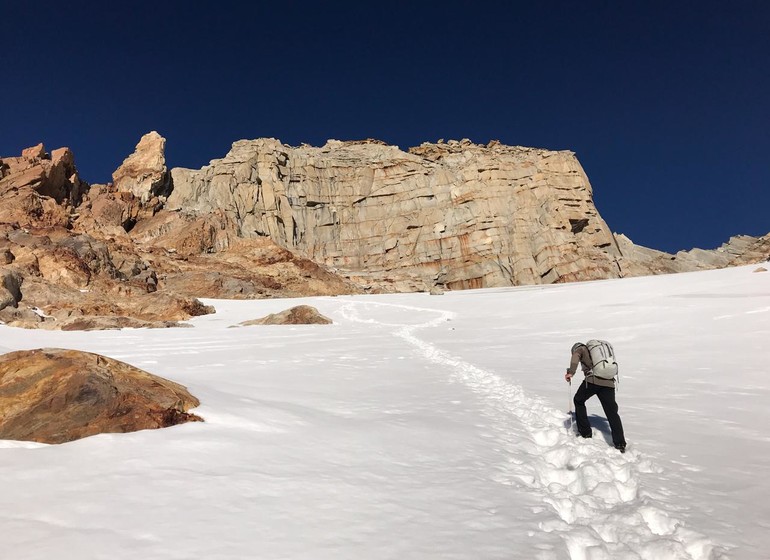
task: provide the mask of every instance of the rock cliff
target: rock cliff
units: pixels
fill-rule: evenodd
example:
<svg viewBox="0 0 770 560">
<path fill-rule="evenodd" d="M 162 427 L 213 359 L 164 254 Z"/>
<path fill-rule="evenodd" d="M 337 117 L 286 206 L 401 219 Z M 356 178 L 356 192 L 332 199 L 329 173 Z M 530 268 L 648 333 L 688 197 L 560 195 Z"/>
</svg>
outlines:
<svg viewBox="0 0 770 560">
<path fill-rule="evenodd" d="M 271 138 L 236 142 L 229 153 L 199 170 L 171 169 L 173 189 L 166 203 L 166 209 L 204 214 L 221 211 L 235 224 L 239 235 L 247 238 L 265 236 L 288 249 L 338 272 L 368 289 L 391 291 L 472 288 L 577 281 L 714 268 L 768 259 L 768 236 L 758 239 L 746 236 L 735 238 L 718 250 L 694 250 L 673 255 L 635 245 L 626 236 L 615 236 L 596 210 L 589 180 L 573 152 L 506 146 L 494 141 L 482 146 L 466 140 L 423 144 L 406 152 L 373 140 L 353 142 L 330 141 L 322 147 L 291 147 Z"/>
<path fill-rule="evenodd" d="M 375 141 L 349 142 L 329 141 L 324 147 L 290 147 L 272 139 L 236 142 L 227 156 L 197 171 L 177 168 L 171 171 L 173 187 L 165 208 L 203 213 L 221 210 L 231 217 L 244 237 L 267 236 L 282 246 L 336 270 L 362 284 L 379 289 L 422 290 L 437 285 L 452 289 L 570 281 L 617 277 L 624 273 L 618 261 L 621 255 L 612 233 L 594 207 L 590 182 L 573 153 L 490 144 L 484 146 L 465 141 L 422 145 L 407 152 Z"/>
</svg>

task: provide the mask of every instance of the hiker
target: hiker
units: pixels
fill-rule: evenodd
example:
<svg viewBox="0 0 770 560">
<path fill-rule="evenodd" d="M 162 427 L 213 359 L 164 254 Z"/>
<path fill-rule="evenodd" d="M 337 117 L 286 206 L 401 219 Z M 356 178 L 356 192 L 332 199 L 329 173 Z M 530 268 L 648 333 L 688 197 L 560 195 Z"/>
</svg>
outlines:
<svg viewBox="0 0 770 560">
<path fill-rule="evenodd" d="M 580 383 L 573 400 L 575 407 L 575 412 L 578 435 L 584 438 L 592 438 L 592 431 L 589 423 L 585 402 L 593 396 L 597 394 L 611 429 L 613 443 L 616 449 L 625 452 L 626 444 L 621 419 L 618 413 L 618 406 L 615 399 L 615 380 L 595 376 L 592 370 L 594 366 L 588 347 L 583 343 L 576 343 L 572 346 L 570 365 L 565 375 L 565 380 L 570 382 L 576 371 L 579 362 L 585 377 L 585 381 Z"/>
</svg>

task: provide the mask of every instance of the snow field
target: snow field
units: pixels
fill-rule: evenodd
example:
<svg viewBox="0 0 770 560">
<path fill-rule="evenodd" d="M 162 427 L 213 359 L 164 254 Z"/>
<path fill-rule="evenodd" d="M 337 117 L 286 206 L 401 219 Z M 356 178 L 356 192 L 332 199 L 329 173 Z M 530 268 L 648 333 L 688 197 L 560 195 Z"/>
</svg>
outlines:
<svg viewBox="0 0 770 560">
<path fill-rule="evenodd" d="M 184 384 L 203 402 L 197 411 L 207 422 L 129 434 L 105 434 L 59 446 L 0 441 L 0 529 L 5 557 L 21 560 L 58 559 L 399 559 L 712 559 L 757 560 L 770 546 L 770 505 L 769 385 L 764 374 L 770 330 L 770 275 L 745 267 L 720 271 L 589 283 L 462 292 L 256 301 L 211 301 L 218 313 L 194 319 L 188 329 L 71 332 L 21 331 L 0 325 L 0 343 L 7 350 L 53 346 L 99 352 Z M 562 377 L 572 342 L 597 337 L 613 341 L 622 367 L 618 401 L 630 449 L 623 455 L 614 449 L 597 399 L 588 402 L 595 438 L 583 441 L 569 434 L 568 389 Z M 313 305 L 335 321 L 335 325 L 233 328 L 229 326 L 302 303 Z"/>
</svg>

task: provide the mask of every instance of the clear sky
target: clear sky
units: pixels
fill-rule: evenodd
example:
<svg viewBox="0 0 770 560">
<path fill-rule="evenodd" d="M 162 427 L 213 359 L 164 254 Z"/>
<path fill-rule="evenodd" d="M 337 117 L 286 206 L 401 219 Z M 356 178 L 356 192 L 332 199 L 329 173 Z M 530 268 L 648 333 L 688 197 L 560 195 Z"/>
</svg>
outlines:
<svg viewBox="0 0 770 560">
<path fill-rule="evenodd" d="M 225 154 L 234 140 L 272 136 L 290 144 L 322 144 L 328 139 L 377 138 L 405 149 L 429 140 L 469 138 L 481 144 L 496 138 L 505 144 L 575 150 L 593 185 L 596 205 L 612 230 L 627 235 L 636 243 L 663 250 L 716 247 L 735 234 L 764 235 L 770 229 L 770 1 L 623 2 L 366 2 L 182 2 L 157 0 L 126 2 L 3 2 L 0 41 L 0 155 L 18 155 L 24 147 L 43 142 L 49 150 L 65 145 L 73 149 L 80 174 L 91 183 L 106 182 L 145 132 L 156 130 L 166 138 L 168 167 L 200 167 Z"/>
</svg>

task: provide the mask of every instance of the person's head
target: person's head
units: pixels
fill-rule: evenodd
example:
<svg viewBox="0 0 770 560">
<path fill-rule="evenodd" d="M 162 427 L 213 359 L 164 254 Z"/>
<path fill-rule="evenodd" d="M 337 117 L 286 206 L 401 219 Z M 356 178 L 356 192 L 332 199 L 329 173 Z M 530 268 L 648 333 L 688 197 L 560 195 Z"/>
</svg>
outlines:
<svg viewBox="0 0 770 560">
<path fill-rule="evenodd" d="M 583 343 L 579 342 L 576 343 L 572 345 L 570 354 L 574 354 L 577 349 L 581 346 L 583 346 Z"/>
</svg>

